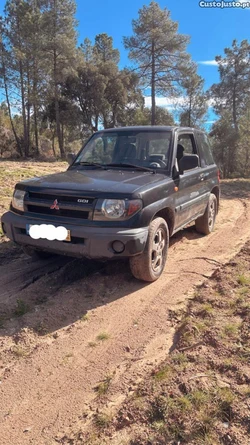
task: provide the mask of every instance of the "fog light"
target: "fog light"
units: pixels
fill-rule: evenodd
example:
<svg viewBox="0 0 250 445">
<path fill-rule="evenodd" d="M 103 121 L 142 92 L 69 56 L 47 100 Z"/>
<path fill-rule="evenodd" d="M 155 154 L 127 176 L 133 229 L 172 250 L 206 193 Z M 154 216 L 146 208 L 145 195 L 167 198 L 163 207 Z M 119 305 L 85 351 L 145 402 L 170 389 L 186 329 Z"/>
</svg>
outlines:
<svg viewBox="0 0 250 445">
<path fill-rule="evenodd" d="M 125 249 L 125 245 L 120 241 L 114 241 L 112 244 L 112 249 L 113 249 L 115 253 L 122 253 Z"/>
</svg>

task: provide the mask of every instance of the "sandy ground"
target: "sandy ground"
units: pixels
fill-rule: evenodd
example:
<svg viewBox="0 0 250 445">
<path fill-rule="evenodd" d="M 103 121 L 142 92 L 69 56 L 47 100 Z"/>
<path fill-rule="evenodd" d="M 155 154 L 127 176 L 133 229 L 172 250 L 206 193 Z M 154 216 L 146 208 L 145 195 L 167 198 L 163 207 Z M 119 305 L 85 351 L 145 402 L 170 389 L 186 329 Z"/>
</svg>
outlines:
<svg viewBox="0 0 250 445">
<path fill-rule="evenodd" d="M 163 275 L 157 282 L 147 285 L 139 282 L 132 277 L 126 262 L 99 263 L 73 259 L 55 258 L 43 262 L 30 260 L 10 243 L 2 243 L 0 250 L 0 421 L 0 445 L 21 445 L 25 444 L 50 445 L 60 442 L 64 435 L 77 428 L 78 422 L 86 417 L 85 428 L 89 428 L 86 413 L 95 411 L 99 403 L 94 387 L 108 375 L 113 376 L 106 407 L 115 411 L 131 390 L 131 385 L 141 380 L 154 366 L 165 358 L 173 343 L 174 330 L 171 320 L 171 310 L 182 306 L 192 293 L 192 289 L 235 255 L 250 237 L 250 203 L 248 194 L 238 189 L 232 194 L 232 188 L 225 186 L 222 202 L 214 233 L 206 237 L 197 234 L 192 226 L 172 237 L 168 261 Z"/>
</svg>

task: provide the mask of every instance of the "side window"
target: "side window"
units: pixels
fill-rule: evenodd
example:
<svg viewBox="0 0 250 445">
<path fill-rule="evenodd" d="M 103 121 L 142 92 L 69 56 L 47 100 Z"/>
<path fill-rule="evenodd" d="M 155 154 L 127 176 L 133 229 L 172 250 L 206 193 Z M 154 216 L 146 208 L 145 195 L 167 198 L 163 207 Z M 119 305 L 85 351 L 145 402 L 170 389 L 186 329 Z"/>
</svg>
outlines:
<svg viewBox="0 0 250 445">
<path fill-rule="evenodd" d="M 190 134 L 180 134 L 178 138 L 178 145 L 180 145 L 184 148 L 183 155 L 188 154 L 197 154 L 196 147 L 195 145 L 193 136 Z"/>
<path fill-rule="evenodd" d="M 180 134 L 178 138 L 177 147 L 177 153 L 176 157 L 178 166 L 181 158 L 185 155 L 192 154 L 198 154 L 197 151 L 196 146 L 193 135 L 191 134 Z"/>
<path fill-rule="evenodd" d="M 214 164 L 214 160 L 212 154 L 210 143 L 208 138 L 206 134 L 202 133 L 200 133 L 197 135 L 198 143 L 201 155 L 201 166 L 204 167 L 209 166 L 207 165 L 212 165 Z"/>
</svg>

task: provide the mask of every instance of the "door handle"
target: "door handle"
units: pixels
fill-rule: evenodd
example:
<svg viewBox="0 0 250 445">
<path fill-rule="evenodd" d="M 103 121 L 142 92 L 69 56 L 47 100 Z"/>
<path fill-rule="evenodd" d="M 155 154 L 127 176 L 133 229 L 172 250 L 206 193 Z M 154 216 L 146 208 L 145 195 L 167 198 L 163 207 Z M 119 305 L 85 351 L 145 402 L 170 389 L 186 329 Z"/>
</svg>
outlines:
<svg viewBox="0 0 250 445">
<path fill-rule="evenodd" d="M 201 173 L 199 177 L 200 180 L 203 181 L 204 181 L 205 177 L 205 174 L 203 173 Z"/>
</svg>

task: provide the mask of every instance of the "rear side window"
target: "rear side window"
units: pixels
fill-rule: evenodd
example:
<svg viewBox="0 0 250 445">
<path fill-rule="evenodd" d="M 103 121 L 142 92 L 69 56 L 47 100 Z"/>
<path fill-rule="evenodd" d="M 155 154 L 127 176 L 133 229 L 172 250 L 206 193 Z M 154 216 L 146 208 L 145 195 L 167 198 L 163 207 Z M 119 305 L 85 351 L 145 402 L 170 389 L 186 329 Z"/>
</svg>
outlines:
<svg viewBox="0 0 250 445">
<path fill-rule="evenodd" d="M 201 167 L 209 166 L 214 164 L 214 160 L 212 154 L 210 143 L 208 138 L 206 134 L 202 133 L 198 133 L 197 135 L 197 139 L 200 153 L 201 165 Z"/>
<path fill-rule="evenodd" d="M 193 139 L 193 135 L 189 134 L 180 134 L 178 138 L 178 144 L 179 148 L 182 147 L 184 151 L 183 150 L 183 155 L 190 154 L 197 154 L 195 144 Z"/>
</svg>

